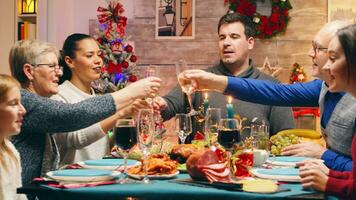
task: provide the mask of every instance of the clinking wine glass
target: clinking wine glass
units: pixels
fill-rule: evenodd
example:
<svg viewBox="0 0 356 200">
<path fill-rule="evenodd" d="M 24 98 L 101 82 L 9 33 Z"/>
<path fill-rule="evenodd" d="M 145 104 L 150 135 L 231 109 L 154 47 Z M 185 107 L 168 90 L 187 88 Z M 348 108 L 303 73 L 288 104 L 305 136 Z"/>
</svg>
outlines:
<svg viewBox="0 0 356 200">
<path fill-rule="evenodd" d="M 176 114 L 175 119 L 175 131 L 177 134 L 180 140 L 181 144 L 184 144 L 187 136 L 191 134 L 192 132 L 192 126 L 191 119 L 190 115 L 186 114 Z"/>
<path fill-rule="evenodd" d="M 217 140 L 219 144 L 225 148 L 227 155 L 227 159 L 229 171 L 230 180 L 232 179 L 231 172 L 231 153 L 233 149 L 234 145 L 241 142 L 240 131 L 240 124 L 239 120 L 230 118 L 226 119 L 221 119 L 219 123 L 218 132 L 218 138 Z"/>
<path fill-rule="evenodd" d="M 195 110 L 192 104 L 192 94 L 194 89 L 192 85 L 191 81 L 179 81 L 179 83 L 183 92 L 187 95 L 188 101 L 190 108 L 190 112 L 188 113 L 191 117 L 192 116 L 199 114 L 199 112 Z M 176 70 L 177 76 L 181 73 L 188 69 L 188 67 L 185 61 L 186 60 L 180 59 L 176 65 Z"/>
<path fill-rule="evenodd" d="M 144 78 L 155 77 L 159 77 L 160 75 L 160 71 L 159 66 L 153 65 L 149 65 L 149 66 L 145 68 L 144 73 Z M 155 97 L 151 98 L 146 98 L 146 101 L 151 104 L 154 102 L 155 98 Z M 155 95 L 156 96 L 157 96 L 156 92 Z"/>
<path fill-rule="evenodd" d="M 160 77 L 160 70 L 159 66 L 153 65 L 149 65 L 144 71 L 144 78 L 153 77 Z M 158 125 L 161 125 L 163 122 L 163 120 L 159 112 L 154 112 L 154 116 L 155 124 L 157 124 L 157 127 L 161 127 Z M 153 98 L 147 97 L 146 100 L 149 104 L 153 105 L 153 104 L 156 100 L 157 93 L 155 93 Z M 157 134 L 163 130 L 159 129 L 155 131 L 157 132 Z"/>
<path fill-rule="evenodd" d="M 139 110 L 137 126 L 138 130 L 138 134 L 139 146 L 142 152 L 144 157 L 143 161 L 144 173 L 144 177 L 142 181 L 144 183 L 150 183 L 150 181 L 148 177 L 148 162 L 148 157 L 152 146 L 155 133 L 155 126 L 153 116 L 153 110 L 151 109 L 141 109 Z"/>
<path fill-rule="evenodd" d="M 218 128 L 221 117 L 221 109 L 219 108 L 208 108 L 206 113 L 205 120 L 205 125 L 204 129 L 205 135 L 205 139 L 209 146 L 210 147 L 212 148 L 214 144 L 217 140 L 218 132 Z"/>
<path fill-rule="evenodd" d="M 132 147 L 134 147 L 137 143 L 137 130 L 135 122 L 135 120 L 131 119 L 121 119 L 117 120 L 116 125 L 114 129 L 116 146 L 117 146 L 121 149 L 123 153 L 124 163 L 124 174 L 123 172 L 124 177 L 118 182 L 122 184 L 129 182 L 129 180 L 127 176 L 127 161 L 128 153 Z"/>
</svg>

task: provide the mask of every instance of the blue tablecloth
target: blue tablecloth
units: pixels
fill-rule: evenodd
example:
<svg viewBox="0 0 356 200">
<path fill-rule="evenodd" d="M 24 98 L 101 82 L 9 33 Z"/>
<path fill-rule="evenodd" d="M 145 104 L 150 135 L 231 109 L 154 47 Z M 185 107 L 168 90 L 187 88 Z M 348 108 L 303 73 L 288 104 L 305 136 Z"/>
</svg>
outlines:
<svg viewBox="0 0 356 200">
<path fill-rule="evenodd" d="M 283 199 L 294 195 L 312 194 L 316 192 L 303 190 L 301 184 L 283 184 L 282 187 L 291 189 L 292 190 L 273 194 L 264 194 L 230 191 L 220 189 L 200 187 L 196 186 L 184 185 L 172 182 L 168 180 L 154 180 L 153 184 L 125 184 L 121 185 L 119 184 L 91 187 L 86 187 L 74 189 L 59 189 L 46 186 L 40 191 L 31 191 L 40 195 L 40 199 L 49 199 L 84 200 L 109 200 L 118 199 L 126 197 L 135 197 L 145 199 L 202 199 L 206 200 L 211 199 L 217 200 L 246 199 Z M 181 174 L 176 178 L 187 178 L 190 176 L 186 174 Z M 41 190 L 41 189 L 34 189 L 37 190 Z"/>
</svg>

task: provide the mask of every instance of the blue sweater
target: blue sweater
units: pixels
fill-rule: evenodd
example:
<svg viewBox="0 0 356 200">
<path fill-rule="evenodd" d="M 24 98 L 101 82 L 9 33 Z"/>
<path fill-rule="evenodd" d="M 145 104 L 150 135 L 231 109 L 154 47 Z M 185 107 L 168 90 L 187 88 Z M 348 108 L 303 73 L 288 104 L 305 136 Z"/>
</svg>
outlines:
<svg viewBox="0 0 356 200">
<path fill-rule="evenodd" d="M 307 83 L 285 84 L 280 84 L 259 80 L 238 78 L 228 77 L 228 85 L 225 91 L 225 93 L 244 101 L 268 105 L 279 106 L 293 106 L 314 107 L 319 106 L 319 100 L 320 92 L 323 81 L 319 80 L 315 80 Z M 330 150 L 326 150 L 321 158 L 325 161 L 325 165 L 332 169 L 340 171 L 352 171 L 352 161 L 350 157 L 344 156 L 336 153 Z M 334 93 L 328 92 L 325 97 L 324 110 L 321 119 L 321 126 L 325 128 L 329 120 L 332 113 L 340 99 L 342 98 L 345 93 Z"/>
</svg>

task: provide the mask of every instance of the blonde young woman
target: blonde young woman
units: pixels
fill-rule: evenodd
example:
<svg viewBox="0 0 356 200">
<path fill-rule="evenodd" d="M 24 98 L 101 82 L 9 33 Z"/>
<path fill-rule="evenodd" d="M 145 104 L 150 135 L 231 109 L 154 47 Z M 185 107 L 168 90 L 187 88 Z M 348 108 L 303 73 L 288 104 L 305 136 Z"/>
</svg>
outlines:
<svg viewBox="0 0 356 200">
<path fill-rule="evenodd" d="M 20 84 L 13 78 L 7 75 L 0 74 L 0 199 L 7 200 L 25 199 L 27 198 L 23 195 L 16 194 L 16 189 L 21 186 L 21 166 L 20 157 L 18 152 L 8 138 L 12 135 L 18 134 L 20 132 L 23 118 L 23 116 L 26 112 L 20 101 L 21 97 L 19 87 L 20 89 Z"/>
<path fill-rule="evenodd" d="M 92 81 L 98 80 L 100 78 L 101 70 L 103 63 L 101 56 L 101 51 L 96 41 L 88 35 L 84 34 L 76 33 L 67 37 L 63 45 L 62 52 L 62 62 L 60 63 L 63 67 L 63 75 L 61 78 L 64 82 L 60 85 L 58 94 L 51 97 L 51 99 L 58 100 L 67 103 L 76 103 L 89 98 L 96 96 L 95 92 L 91 86 Z M 137 100 L 125 109 L 110 117 L 102 121 L 84 129 L 79 130 L 65 134 L 57 133 L 54 137 L 60 153 L 60 166 L 90 159 L 100 159 L 104 156 L 109 154 L 110 150 L 109 139 L 107 132 L 112 129 L 117 119 L 132 114 L 140 108 L 146 108 L 150 105 L 144 100 Z"/>
</svg>

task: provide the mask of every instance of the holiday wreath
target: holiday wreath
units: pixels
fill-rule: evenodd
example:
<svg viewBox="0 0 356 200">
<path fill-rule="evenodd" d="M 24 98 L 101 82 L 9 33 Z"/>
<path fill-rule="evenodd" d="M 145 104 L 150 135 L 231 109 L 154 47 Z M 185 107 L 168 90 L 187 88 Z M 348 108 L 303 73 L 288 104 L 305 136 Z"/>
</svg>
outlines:
<svg viewBox="0 0 356 200">
<path fill-rule="evenodd" d="M 255 11 L 257 7 L 256 4 L 256 0 L 224 0 L 225 3 L 229 3 L 229 10 L 237 12 L 243 15 L 247 16 L 254 22 L 256 29 L 256 36 L 261 39 L 270 38 L 276 35 L 281 32 L 285 32 L 289 19 L 289 10 L 292 9 L 291 3 L 287 0 L 270 0 L 271 4 L 271 8 L 272 8 L 270 16 L 262 15 Z"/>
</svg>

